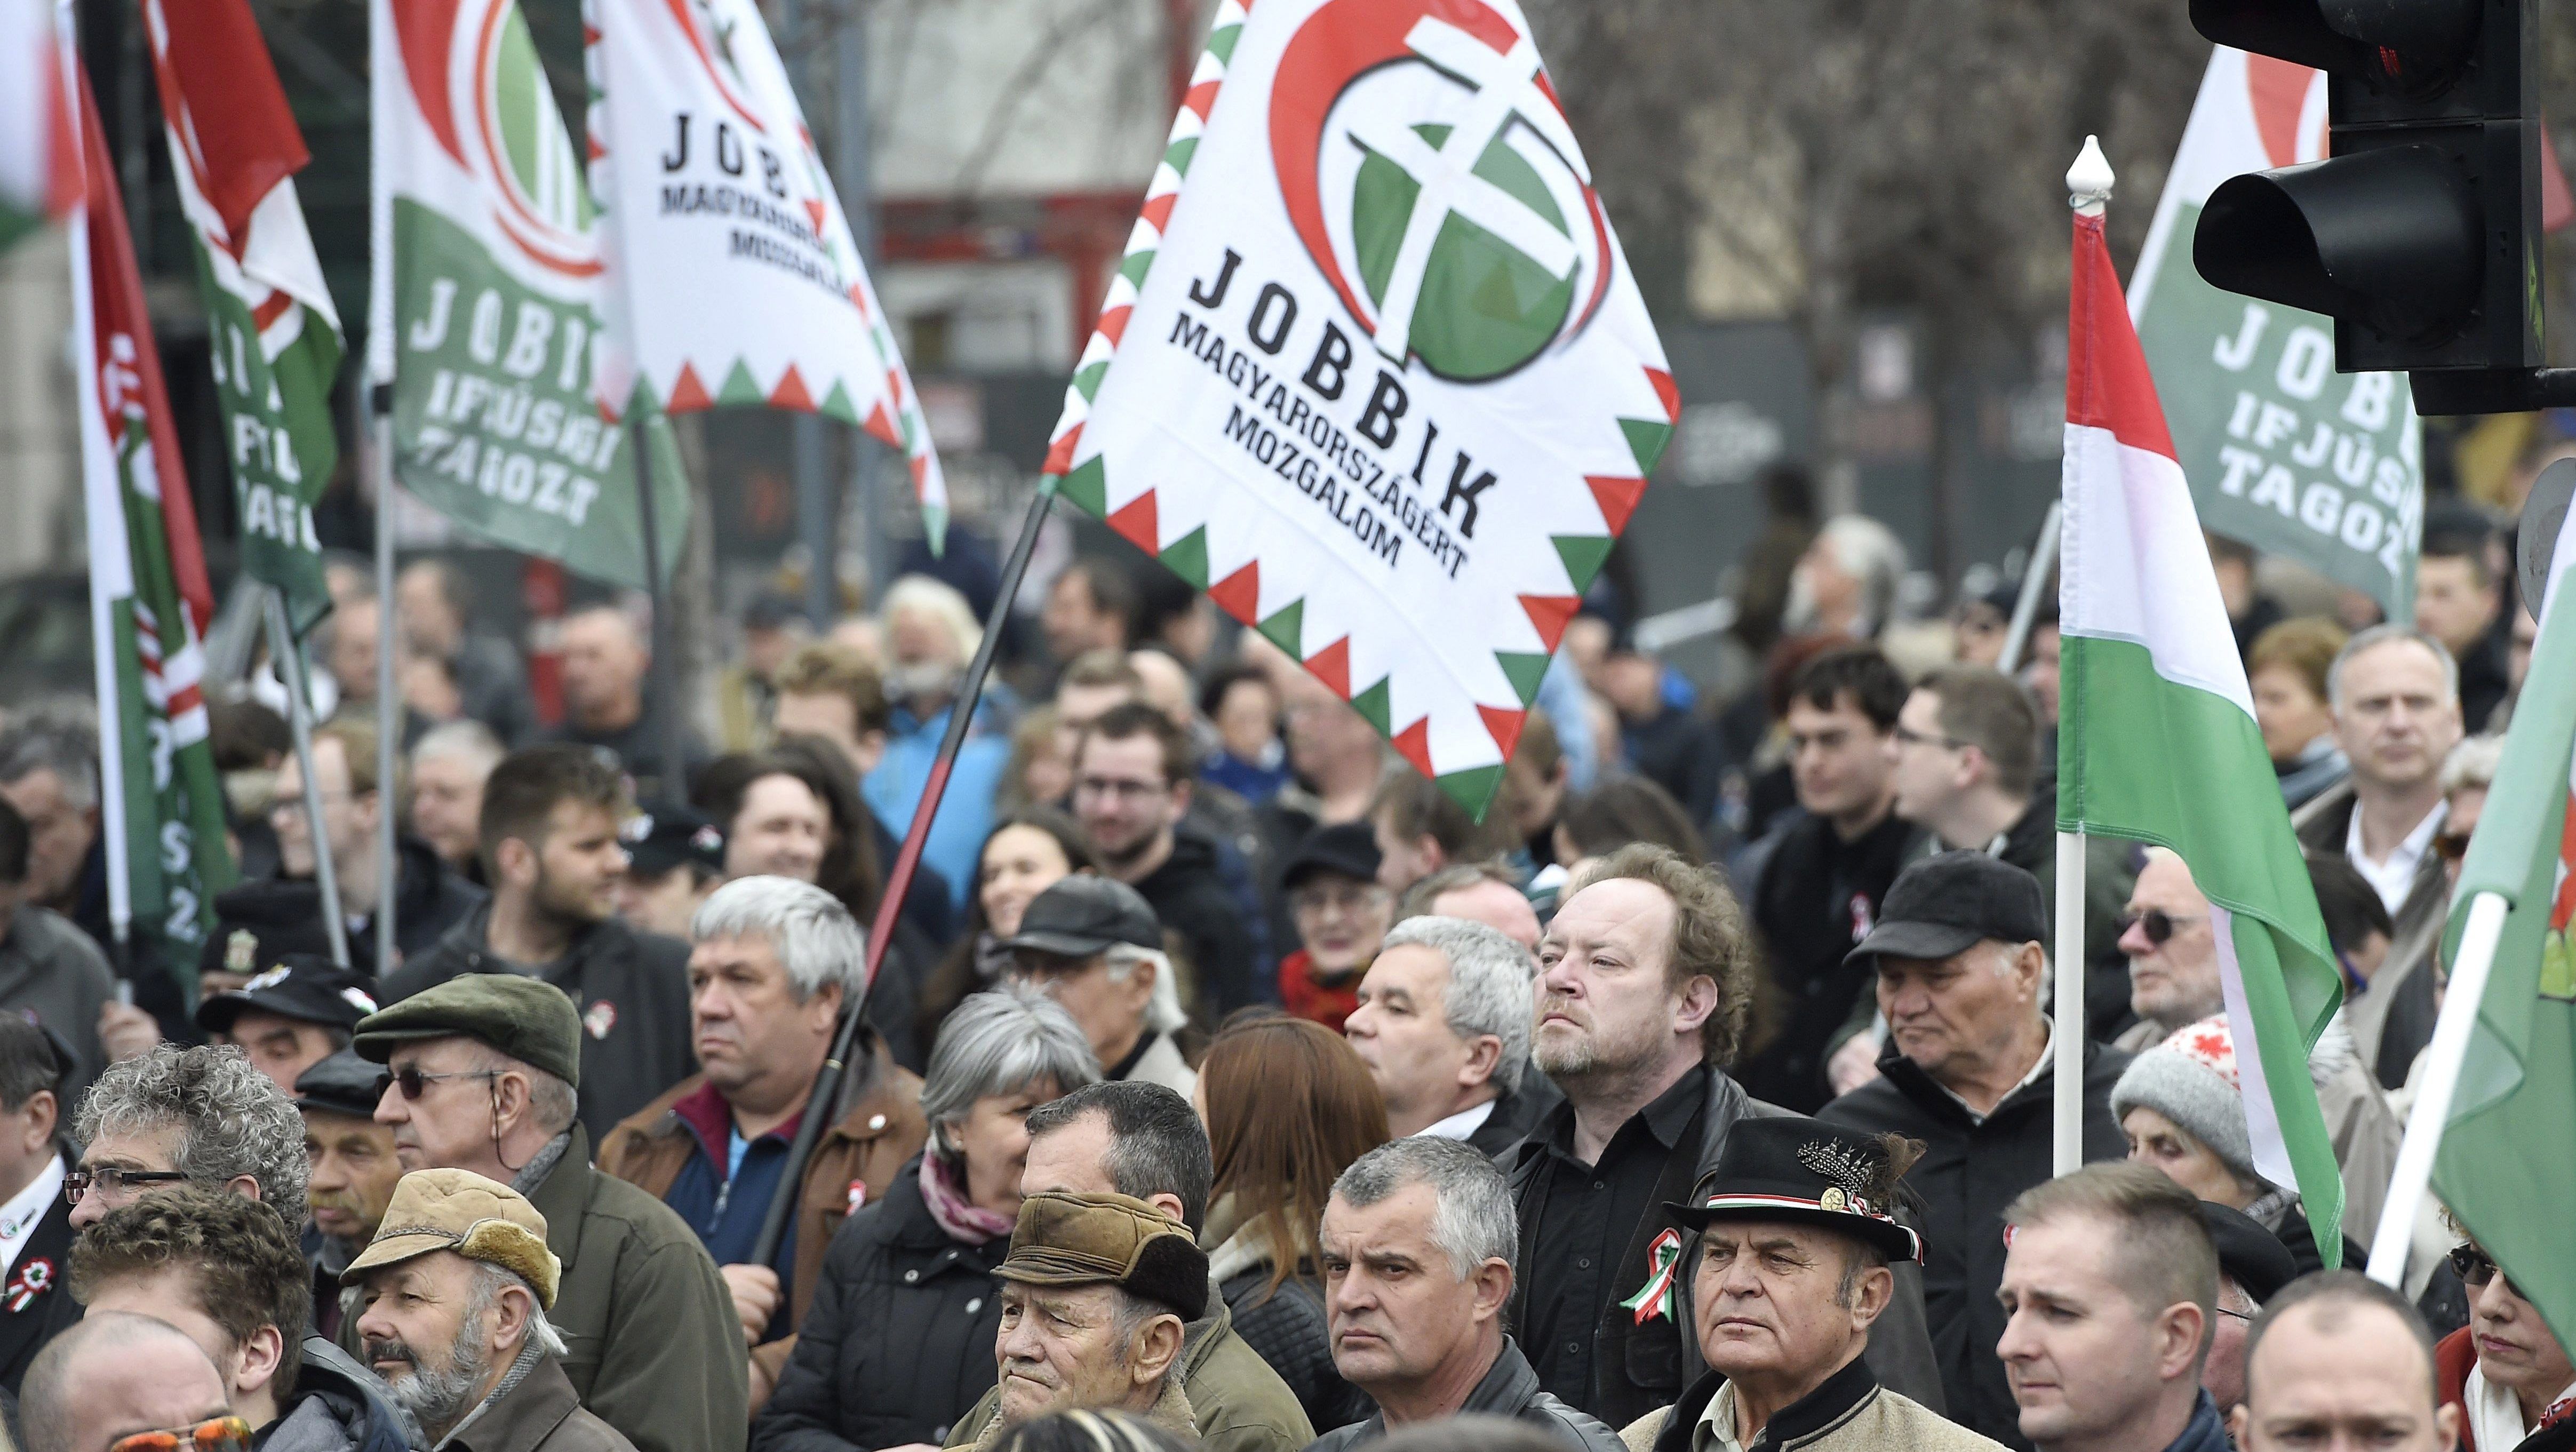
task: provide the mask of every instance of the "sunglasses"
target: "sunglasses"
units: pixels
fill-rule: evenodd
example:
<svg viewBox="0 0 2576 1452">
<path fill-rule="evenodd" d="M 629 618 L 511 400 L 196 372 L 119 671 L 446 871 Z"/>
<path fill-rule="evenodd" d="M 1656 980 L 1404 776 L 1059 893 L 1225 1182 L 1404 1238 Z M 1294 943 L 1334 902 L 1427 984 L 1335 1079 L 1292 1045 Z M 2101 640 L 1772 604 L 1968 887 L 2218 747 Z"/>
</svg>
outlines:
<svg viewBox="0 0 2576 1452">
<path fill-rule="evenodd" d="M 114 1167 L 82 1168 L 69 1171 L 64 1178 L 67 1202 L 78 1204 L 93 1187 L 111 1195 L 128 1191 L 140 1185 L 184 1182 L 190 1178 L 186 1172 L 129 1170 Z"/>
<path fill-rule="evenodd" d="M 425 1073 L 415 1068 L 408 1067 L 389 1075 L 391 1084 L 400 1089 L 404 1100 L 415 1101 L 421 1099 L 430 1083 L 454 1079 L 493 1079 L 499 1077 L 501 1071 L 489 1070 Z"/>
<path fill-rule="evenodd" d="M 2181 925 L 2206 919 L 2206 914 L 2174 915 L 2159 909 L 2121 918 L 2117 923 L 2122 936 L 2133 926 L 2140 929 L 2150 944 L 2161 947 L 2171 939 Z"/>
<path fill-rule="evenodd" d="M 110 1445 L 108 1452 L 184 1452 L 248 1452 L 252 1445 L 250 1427 L 242 1418 L 226 1415 L 186 1427 L 137 1433 L 119 1439 Z"/>
<path fill-rule="evenodd" d="M 2467 1287 L 2473 1290 L 2481 1289 L 2493 1281 L 2500 1271 L 2496 1262 L 2484 1252 L 2473 1245 L 2463 1244 L 2450 1250 L 2446 1255 L 2449 1265 Z M 2508 1278 L 2508 1289 L 2520 1294 Z"/>
</svg>

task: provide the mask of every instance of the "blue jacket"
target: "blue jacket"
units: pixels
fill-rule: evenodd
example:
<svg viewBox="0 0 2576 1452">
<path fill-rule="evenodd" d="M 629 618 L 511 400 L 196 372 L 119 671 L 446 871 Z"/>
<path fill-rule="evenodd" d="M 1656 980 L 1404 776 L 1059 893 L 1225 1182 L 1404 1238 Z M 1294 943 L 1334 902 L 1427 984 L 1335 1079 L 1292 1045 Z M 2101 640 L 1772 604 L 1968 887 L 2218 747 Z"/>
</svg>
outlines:
<svg viewBox="0 0 2576 1452">
<path fill-rule="evenodd" d="M 952 911 L 962 911 L 978 878 L 980 853 L 994 821 L 996 795 L 1008 763 L 1010 748 L 1007 737 L 990 731 L 979 721 L 961 746 L 925 845 L 923 861 L 937 870 L 949 885 Z M 861 783 L 867 804 L 899 840 L 908 831 L 948 724 L 947 709 L 925 719 L 899 706 L 894 710 L 885 755 Z"/>
</svg>

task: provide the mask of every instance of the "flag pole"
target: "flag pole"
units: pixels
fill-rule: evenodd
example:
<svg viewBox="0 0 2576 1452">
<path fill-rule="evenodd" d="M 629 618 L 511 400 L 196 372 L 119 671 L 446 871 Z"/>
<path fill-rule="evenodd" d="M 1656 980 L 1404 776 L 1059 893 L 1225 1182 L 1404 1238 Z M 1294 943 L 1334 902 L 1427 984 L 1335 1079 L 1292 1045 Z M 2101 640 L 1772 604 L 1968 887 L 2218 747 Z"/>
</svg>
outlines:
<svg viewBox="0 0 2576 1452">
<path fill-rule="evenodd" d="M 630 405 L 630 446 L 634 455 L 633 474 L 637 488 L 639 535 L 651 614 L 648 717 L 660 708 L 656 744 L 661 762 L 661 800 L 682 803 L 688 796 L 683 743 L 682 706 L 677 697 L 676 632 L 669 607 L 669 592 L 664 575 L 653 486 L 649 416 L 645 408 Z"/>
<path fill-rule="evenodd" d="M 347 933 L 324 816 L 322 793 L 315 770 L 311 736 L 311 710 L 309 686 L 303 660 L 289 625 L 283 591 L 273 586 L 266 591 L 268 629 L 272 659 L 288 695 L 290 730 L 299 769 L 323 917 L 333 963 L 344 970 L 350 966 Z M 387 601 L 379 610 L 390 609 Z"/>
<path fill-rule="evenodd" d="M 381 982 L 393 972 L 397 916 L 398 871 L 396 825 L 401 806 L 396 790 L 398 745 L 405 713 L 396 680 L 395 557 L 393 537 L 394 490 L 388 460 L 380 444 L 389 441 L 390 385 L 368 386 L 362 375 L 358 382 L 360 434 L 353 442 L 364 466 L 371 463 L 375 487 L 374 569 L 378 599 L 377 682 L 378 718 L 376 771 L 378 808 L 374 963 L 368 968 Z"/>
<path fill-rule="evenodd" d="M 2008 675 L 2016 670 L 2029 640 L 2043 592 L 2056 564 L 2060 541 L 2063 497 L 2050 502 L 2032 549 L 1996 668 Z"/>
<path fill-rule="evenodd" d="M 2473 898 L 2434 1033 L 2426 1057 L 2421 1085 L 2408 1119 L 2383 1212 L 2373 1239 L 2366 1273 L 2374 1280 L 2393 1288 L 2400 1286 L 2420 1204 L 2427 1194 L 2433 1164 L 2449 1118 L 2509 908 L 2503 895 L 2484 891 Z"/>
<path fill-rule="evenodd" d="M 853 1050 L 867 997 L 877 978 L 955 761 L 966 739 L 1013 602 L 1017 597 L 1058 485 L 1057 475 L 1042 476 L 1005 567 L 979 643 L 966 672 L 910 824 L 887 877 L 865 945 L 864 975 L 858 993 L 844 1007 L 837 1037 L 810 1094 L 779 1181 L 780 1193 L 773 1195 L 748 1261 L 756 1266 L 771 1264 L 793 1207 L 803 1197 L 797 1192 L 819 1135 L 829 1119 Z"/>
</svg>

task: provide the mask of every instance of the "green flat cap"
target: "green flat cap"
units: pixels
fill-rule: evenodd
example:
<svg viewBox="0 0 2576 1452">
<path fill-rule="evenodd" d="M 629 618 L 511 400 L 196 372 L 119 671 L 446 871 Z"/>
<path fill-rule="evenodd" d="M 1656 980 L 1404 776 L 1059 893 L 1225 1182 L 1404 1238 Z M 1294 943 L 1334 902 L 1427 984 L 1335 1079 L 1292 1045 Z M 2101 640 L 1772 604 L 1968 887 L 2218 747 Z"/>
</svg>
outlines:
<svg viewBox="0 0 2576 1452">
<path fill-rule="evenodd" d="M 353 1047 L 365 1058 L 382 1064 L 401 1043 L 444 1037 L 468 1037 L 578 1087 L 582 1025 L 571 1001 L 560 989 L 541 980 L 507 973 L 464 973 L 361 1019 L 354 1028 Z"/>
</svg>

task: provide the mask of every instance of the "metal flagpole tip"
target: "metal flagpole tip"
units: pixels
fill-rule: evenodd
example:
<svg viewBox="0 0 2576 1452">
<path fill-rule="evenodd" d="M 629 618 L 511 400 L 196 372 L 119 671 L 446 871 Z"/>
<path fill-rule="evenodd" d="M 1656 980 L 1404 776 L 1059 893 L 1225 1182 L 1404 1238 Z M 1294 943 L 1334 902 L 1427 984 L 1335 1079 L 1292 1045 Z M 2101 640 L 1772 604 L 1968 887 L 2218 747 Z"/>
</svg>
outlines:
<svg viewBox="0 0 2576 1452">
<path fill-rule="evenodd" d="M 2088 135 L 2078 156 L 2065 175 L 2071 209 L 2086 216 L 2101 216 L 2113 190 L 2114 174 L 2095 136 Z"/>
</svg>

